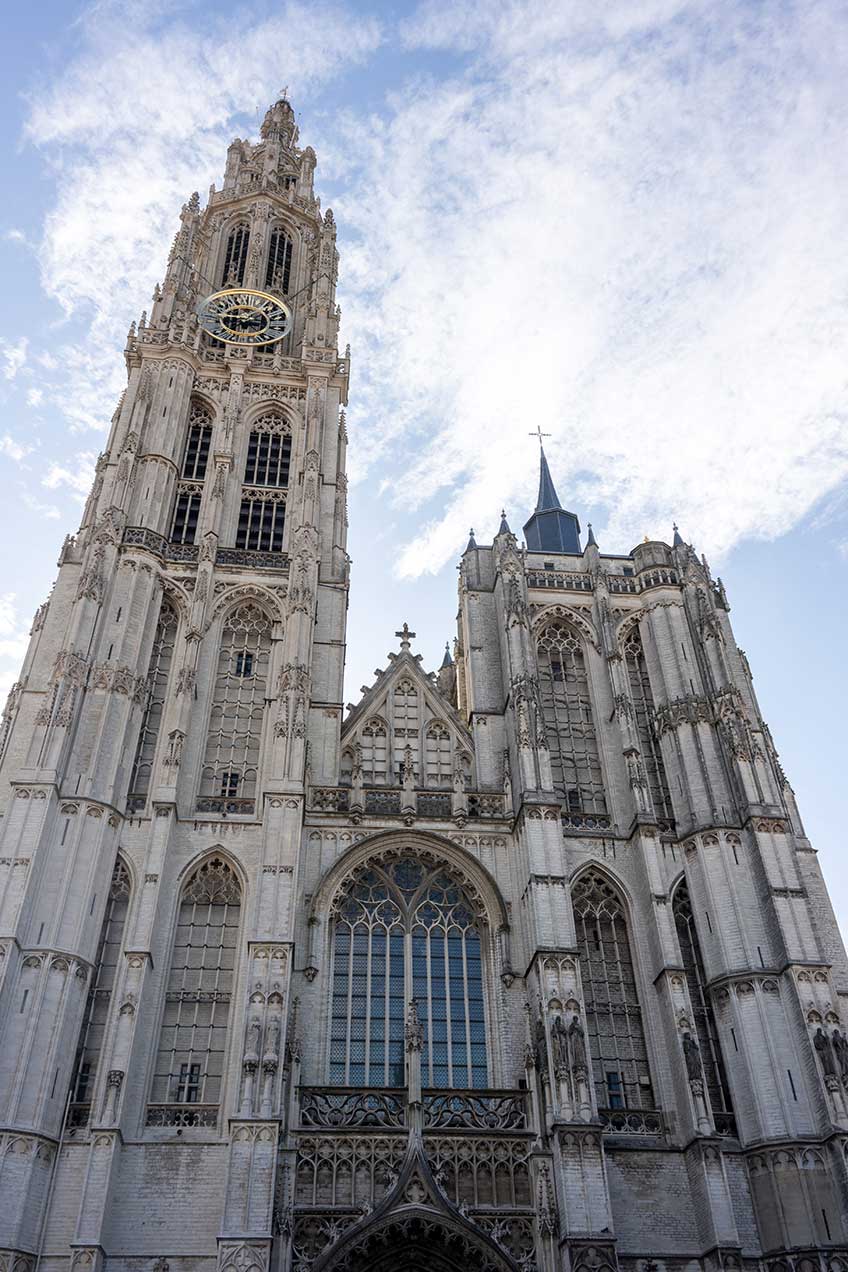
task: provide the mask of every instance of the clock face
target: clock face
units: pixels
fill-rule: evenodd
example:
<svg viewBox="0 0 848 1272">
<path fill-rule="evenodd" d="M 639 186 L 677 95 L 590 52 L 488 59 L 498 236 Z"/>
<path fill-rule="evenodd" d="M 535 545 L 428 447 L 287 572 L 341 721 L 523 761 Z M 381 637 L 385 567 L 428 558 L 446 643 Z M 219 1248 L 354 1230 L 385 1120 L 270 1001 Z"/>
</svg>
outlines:
<svg viewBox="0 0 848 1272">
<path fill-rule="evenodd" d="M 205 332 L 223 342 L 243 346 L 258 346 L 277 342 L 286 335 L 291 326 L 292 316 L 288 306 L 275 297 L 259 291 L 239 288 L 218 291 L 199 303 L 197 311 L 200 324 Z"/>
</svg>

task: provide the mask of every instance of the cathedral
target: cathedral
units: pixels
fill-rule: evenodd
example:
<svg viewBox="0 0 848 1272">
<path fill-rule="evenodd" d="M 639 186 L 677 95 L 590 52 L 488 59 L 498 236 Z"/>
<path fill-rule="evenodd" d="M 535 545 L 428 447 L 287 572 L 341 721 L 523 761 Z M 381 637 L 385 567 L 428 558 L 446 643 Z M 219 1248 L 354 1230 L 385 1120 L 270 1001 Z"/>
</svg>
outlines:
<svg viewBox="0 0 848 1272">
<path fill-rule="evenodd" d="M 3 714 L 0 754 L 0 1272 L 848 1272 L 848 964 L 824 882 L 732 629 L 725 588 L 679 533 L 609 556 L 561 503 L 543 451 L 537 502 L 519 538 L 502 515 L 493 538 L 471 536 L 459 564 L 457 634 L 439 669 L 426 670 L 405 622 L 356 705 L 342 705 L 348 588 L 345 412 L 351 359 L 338 346 L 336 225 L 314 193 L 315 151 L 300 147 L 292 106 L 282 97 L 267 111 L 258 142 L 233 141 L 221 187 L 185 203 L 164 278 L 126 341 L 127 380 L 77 533 L 63 543 L 55 587 L 34 618 L 28 652 Z"/>
</svg>

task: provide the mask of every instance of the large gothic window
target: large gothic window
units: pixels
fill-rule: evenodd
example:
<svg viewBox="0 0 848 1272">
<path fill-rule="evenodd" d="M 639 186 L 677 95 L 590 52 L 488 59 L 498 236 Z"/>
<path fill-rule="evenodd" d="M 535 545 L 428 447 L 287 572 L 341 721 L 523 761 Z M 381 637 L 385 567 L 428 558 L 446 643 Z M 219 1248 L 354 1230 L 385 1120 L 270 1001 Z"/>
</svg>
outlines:
<svg viewBox="0 0 848 1272">
<path fill-rule="evenodd" d="M 387 779 L 388 749 L 388 740 L 387 727 L 384 721 L 377 716 L 366 722 L 361 731 L 361 759 L 364 783 L 384 785 Z"/>
<path fill-rule="evenodd" d="M 177 625 L 177 616 L 169 600 L 163 600 L 161 607 L 148 669 L 149 696 L 143 714 L 135 758 L 130 780 L 128 800 L 142 806 L 148 794 L 158 738 L 167 697 L 168 684 L 176 639 Z"/>
<path fill-rule="evenodd" d="M 203 863 L 188 880 L 181 898 L 165 996 L 165 1002 L 147 1119 L 147 1125 L 215 1125 L 220 1104 L 226 1045 L 235 970 L 242 892 L 234 872 L 226 862 L 217 858 Z"/>
<path fill-rule="evenodd" d="M 610 1109 L 652 1109 L 654 1104 L 641 1007 L 638 995 L 624 903 L 605 875 L 591 868 L 579 876 L 572 887 L 572 899 L 581 959 L 581 973 L 585 1002 L 587 1035 L 590 1047 L 598 1106 Z"/>
<path fill-rule="evenodd" d="M 655 813 L 660 818 L 672 820 L 673 812 L 659 743 L 653 724 L 653 698 L 639 628 L 634 624 L 624 642 L 623 650 L 628 676 L 642 758 L 644 763 Z"/>
<path fill-rule="evenodd" d="M 246 604 L 231 612 L 224 621 L 213 693 L 211 712 L 201 778 L 200 808 L 207 811 L 253 812 L 254 807 L 271 646 L 271 620 L 256 605 Z"/>
<path fill-rule="evenodd" d="M 585 658 L 581 642 L 576 632 L 566 623 L 555 621 L 548 624 L 540 634 L 537 651 L 543 718 L 550 753 L 555 791 L 563 803 L 565 811 L 571 813 L 602 814 L 606 812 L 605 794 Z"/>
<path fill-rule="evenodd" d="M 85 1125 L 89 1119 L 91 1103 L 123 940 L 130 897 L 130 875 L 124 862 L 119 857 L 114 868 L 96 955 L 93 975 L 86 1003 L 71 1088 L 71 1105 L 69 1109 L 69 1123 L 73 1126 Z"/>
<path fill-rule="evenodd" d="M 208 410 L 200 404 L 192 402 L 181 475 L 185 480 L 201 481 L 205 479 L 212 434 L 212 421 Z"/>
<path fill-rule="evenodd" d="M 733 1129 L 733 1111 L 713 1009 L 709 996 L 698 936 L 687 886 L 683 879 L 675 891 L 673 898 L 673 911 L 694 1017 L 695 1029 L 712 1109 L 720 1133 Z"/>
<path fill-rule="evenodd" d="M 331 1083 L 344 1085 L 401 1086 L 404 1082 L 404 1023 L 406 1004 L 414 996 L 426 1038 L 422 1058 L 423 1085 L 441 1088 L 482 1088 L 488 1085 L 481 943 L 478 919 L 456 881 L 446 872 L 429 869 L 412 855 L 404 854 L 392 860 L 361 867 L 349 880 L 335 906 L 333 937 L 332 1003 L 329 1069 Z"/>
<path fill-rule="evenodd" d="M 227 240 L 222 277 L 222 287 L 237 287 L 243 284 L 248 252 L 249 238 L 249 227 L 245 224 L 241 223 L 234 226 L 228 236 Z"/>
<path fill-rule="evenodd" d="M 289 290 L 292 260 L 292 241 L 281 227 L 275 227 L 271 233 L 268 260 L 266 269 L 265 286 L 286 296 Z"/>
</svg>

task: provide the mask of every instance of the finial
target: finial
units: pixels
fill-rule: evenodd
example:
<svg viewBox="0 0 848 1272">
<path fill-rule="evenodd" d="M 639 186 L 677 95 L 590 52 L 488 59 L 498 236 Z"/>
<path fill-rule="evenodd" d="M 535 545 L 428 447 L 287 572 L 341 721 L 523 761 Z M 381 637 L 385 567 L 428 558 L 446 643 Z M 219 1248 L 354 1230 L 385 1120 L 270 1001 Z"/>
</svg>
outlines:
<svg viewBox="0 0 848 1272">
<path fill-rule="evenodd" d="M 477 547 L 476 541 L 474 535 L 476 535 L 472 526 L 469 533 L 469 539 L 466 548 L 466 552 L 473 549 L 476 549 Z"/>
<path fill-rule="evenodd" d="M 587 548 L 590 546 L 598 547 L 593 531 L 592 523 L 588 523 L 588 529 Z"/>
<path fill-rule="evenodd" d="M 502 508 L 500 525 L 498 533 L 499 535 L 511 533 L 506 517 L 505 509 Z"/>
<path fill-rule="evenodd" d="M 678 526 L 675 521 L 673 524 L 673 546 L 676 547 L 684 546 L 684 542 L 679 532 Z"/>
<path fill-rule="evenodd" d="M 445 643 L 445 651 L 441 665 L 441 669 L 453 666 L 453 661 L 450 654 L 449 643 L 447 640 Z"/>
<path fill-rule="evenodd" d="M 405 621 L 401 629 L 394 634 L 400 639 L 401 652 L 408 652 L 410 648 L 410 641 L 415 638 L 416 633 L 410 630 L 407 623 Z"/>
<path fill-rule="evenodd" d="M 534 436 L 538 438 L 541 450 L 543 450 L 543 443 L 542 439 L 545 437 L 550 437 L 551 433 L 543 433 L 539 425 L 536 430 L 532 431 L 529 435 Z"/>
</svg>

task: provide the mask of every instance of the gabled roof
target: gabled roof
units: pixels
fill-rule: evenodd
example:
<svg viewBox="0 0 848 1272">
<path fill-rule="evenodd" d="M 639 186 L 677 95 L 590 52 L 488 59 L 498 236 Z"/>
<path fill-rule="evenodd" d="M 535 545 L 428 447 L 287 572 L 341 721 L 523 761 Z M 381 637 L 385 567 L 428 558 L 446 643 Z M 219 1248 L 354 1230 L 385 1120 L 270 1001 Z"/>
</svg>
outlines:
<svg viewBox="0 0 848 1272">
<path fill-rule="evenodd" d="M 457 729 L 469 750 L 473 752 L 473 741 L 470 732 L 449 700 L 442 694 L 434 677 L 425 672 L 421 665 L 421 655 L 412 655 L 407 641 L 402 641 L 401 652 L 388 654 L 388 666 L 379 671 L 373 685 L 367 688 L 342 725 L 341 736 L 342 745 L 363 721 L 373 715 L 382 713 L 382 703 L 391 692 L 396 681 L 407 675 L 417 687 L 433 716 L 444 719 Z"/>
</svg>

